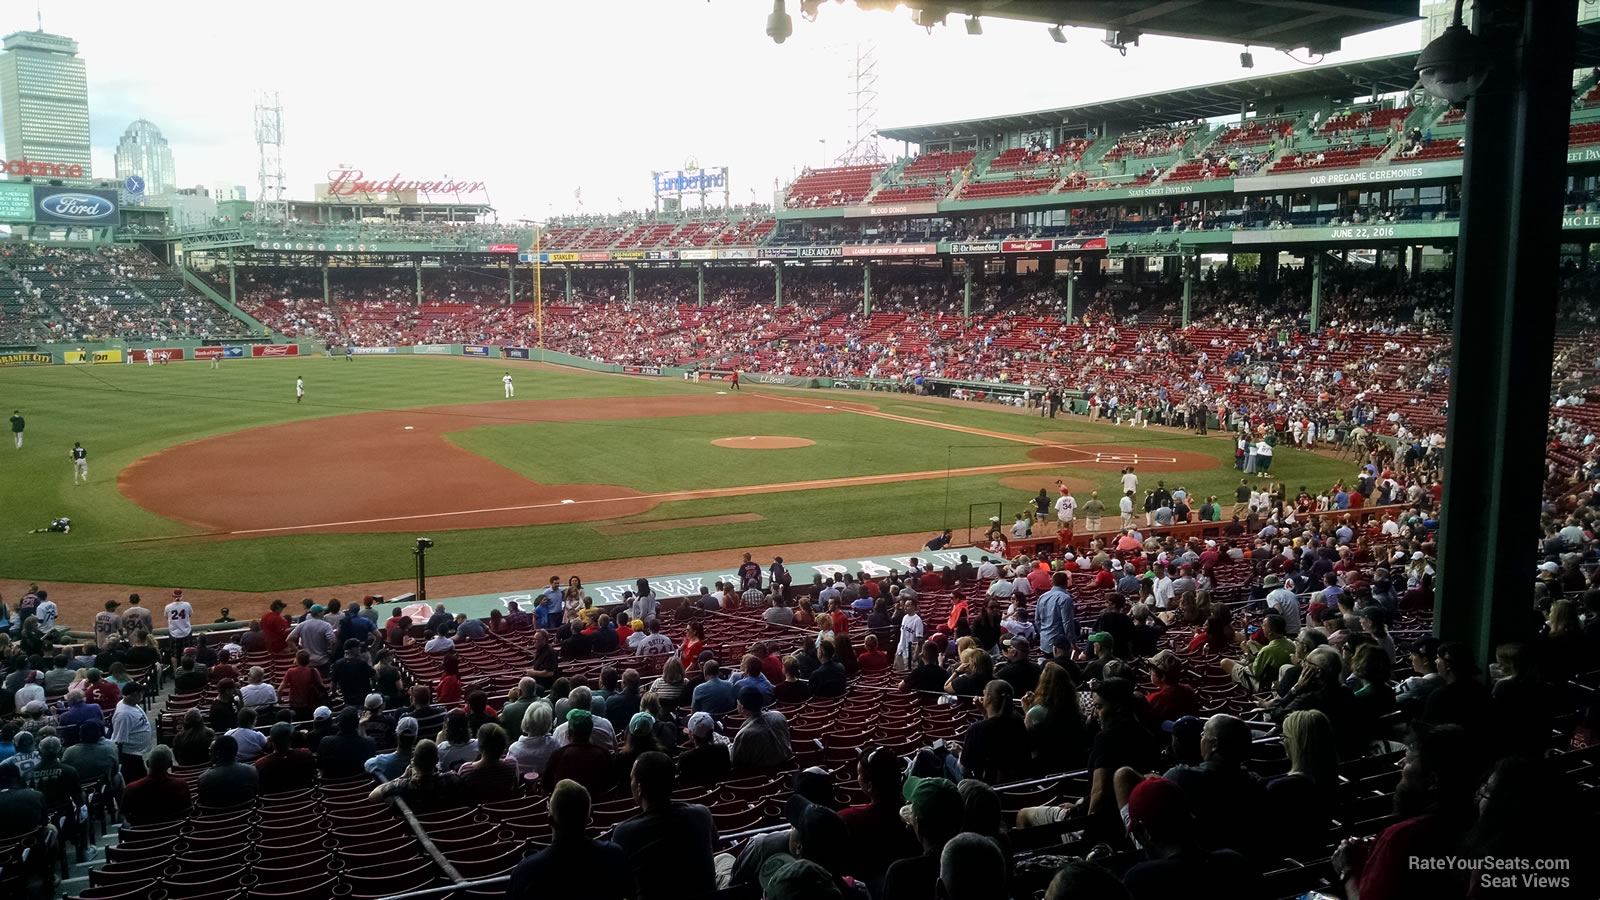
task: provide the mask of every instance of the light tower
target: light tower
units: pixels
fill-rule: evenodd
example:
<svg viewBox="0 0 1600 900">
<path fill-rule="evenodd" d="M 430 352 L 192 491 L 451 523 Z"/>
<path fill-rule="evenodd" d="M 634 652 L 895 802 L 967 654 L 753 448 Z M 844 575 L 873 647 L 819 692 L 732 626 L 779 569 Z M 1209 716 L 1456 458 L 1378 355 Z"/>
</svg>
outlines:
<svg viewBox="0 0 1600 900">
<path fill-rule="evenodd" d="M 878 77 L 875 44 L 856 43 L 850 77 L 851 89 L 846 93 L 852 98 L 852 111 L 854 118 L 854 131 L 851 143 L 835 160 L 836 165 L 881 164 L 887 160 L 876 135 L 875 117 L 877 113 L 876 102 L 878 95 L 875 87 Z"/>
<path fill-rule="evenodd" d="M 256 204 L 257 219 L 263 221 L 282 222 L 288 220 L 288 209 L 282 151 L 283 137 L 282 110 L 277 91 L 259 91 L 256 96 L 254 116 L 256 142 L 258 147 L 258 198 Z"/>
</svg>

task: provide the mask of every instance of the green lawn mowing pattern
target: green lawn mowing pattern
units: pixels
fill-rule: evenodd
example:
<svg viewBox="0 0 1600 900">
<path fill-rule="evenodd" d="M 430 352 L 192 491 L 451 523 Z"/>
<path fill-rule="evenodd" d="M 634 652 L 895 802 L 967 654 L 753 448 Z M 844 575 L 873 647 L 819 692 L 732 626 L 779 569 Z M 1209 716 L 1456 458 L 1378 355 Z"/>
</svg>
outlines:
<svg viewBox="0 0 1600 900">
<path fill-rule="evenodd" d="M 185 441 L 275 423 L 380 410 L 500 400 L 500 375 L 511 369 L 520 399 L 715 393 L 717 386 L 533 368 L 489 360 L 397 356 L 392 358 L 235 360 L 214 371 L 198 361 L 162 366 L 0 368 L 0 409 L 21 409 L 28 421 L 24 451 L 0 445 L 0 497 L 7 514 L 0 535 L 0 576 L 20 579 L 166 585 L 250 591 L 406 578 L 414 565 L 407 534 L 288 535 L 236 540 L 184 537 L 194 530 L 143 511 L 115 490 L 116 472 L 140 457 Z M 937 468 L 993 464 L 1025 459 L 1025 445 L 871 417 L 774 413 L 650 421 L 651 439 L 626 440 L 634 423 L 611 422 L 489 427 L 455 434 L 461 445 L 482 453 L 541 480 L 606 483 L 596 470 L 632 470 L 643 489 L 671 490 Z M 1029 494 L 1000 486 L 997 475 L 667 502 L 628 521 L 655 521 L 755 512 L 763 521 L 606 537 L 586 523 L 435 532 L 429 572 L 444 575 L 651 555 L 966 527 L 969 503 L 1002 504 L 1007 519 L 1025 507 Z M 761 392 L 825 402 L 830 397 L 896 407 L 892 413 L 940 422 L 1028 436 L 1064 429 L 1089 433 L 1074 443 L 1177 448 L 1217 456 L 1219 469 L 1161 476 L 1198 494 L 1230 495 L 1237 480 L 1229 441 L 1098 425 L 1078 416 L 1050 421 L 983 407 L 928 403 L 900 395 L 765 390 Z M 1279 451 L 1273 468 L 1293 493 L 1303 483 L 1315 489 L 1349 473 L 1350 464 L 1292 451 Z M 708 444 L 716 436 L 795 433 L 818 441 L 818 447 L 776 451 L 721 450 Z M 68 452 L 75 439 L 88 448 L 92 483 L 73 487 Z M 1074 471 L 1112 497 L 1118 473 L 1110 466 Z M 539 459 L 540 432 L 564 432 L 560 459 Z M 73 518 L 72 534 L 25 535 L 58 515 Z M 306 378 L 306 401 L 293 403 L 295 375 Z M 523 429 L 530 430 L 534 452 L 515 449 Z M 593 426 L 610 438 L 596 443 L 580 434 Z M 849 422 L 836 432 L 825 423 Z"/>
<path fill-rule="evenodd" d="M 751 485 L 1028 462 L 1026 444 L 848 413 L 828 414 L 775 412 L 563 423 L 539 423 L 476 427 L 447 435 L 451 441 L 537 482 L 549 484 L 586 483 L 618 485 L 650 492 Z M 810 446 L 768 451 L 713 446 L 712 439 L 751 435 L 797 437 L 816 441 Z"/>
</svg>

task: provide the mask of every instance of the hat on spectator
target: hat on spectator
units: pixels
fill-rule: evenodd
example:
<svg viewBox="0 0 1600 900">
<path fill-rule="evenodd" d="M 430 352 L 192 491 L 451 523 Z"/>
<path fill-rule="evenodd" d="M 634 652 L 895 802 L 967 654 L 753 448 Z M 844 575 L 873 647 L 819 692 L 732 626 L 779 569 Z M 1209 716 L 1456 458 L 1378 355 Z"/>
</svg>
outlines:
<svg viewBox="0 0 1600 900">
<path fill-rule="evenodd" d="M 796 859 L 785 852 L 772 856 L 762 864 L 758 880 L 764 896 L 769 900 L 825 900 L 842 897 L 840 889 L 832 875 L 822 866 L 808 859 Z"/>
<path fill-rule="evenodd" d="M 907 778 L 903 790 L 903 795 L 910 806 L 913 819 L 924 820 L 943 817 L 949 819 L 959 820 L 963 809 L 963 801 L 954 783 L 943 777 L 924 777 L 920 778 Z"/>
<path fill-rule="evenodd" d="M 1263 580 L 1263 588 L 1270 589 L 1274 589 L 1282 586 L 1282 581 L 1280 577 L 1276 575 L 1268 575 Z"/>
<path fill-rule="evenodd" d="M 1007 643 L 1010 648 L 1027 652 L 1031 647 L 1031 643 L 1027 637 L 1019 635 L 1011 638 Z"/>
<path fill-rule="evenodd" d="M 1208 539 L 1203 542 L 1205 546 L 1213 548 L 1217 546 L 1217 542 L 1212 539 Z"/>
<path fill-rule="evenodd" d="M 1425 557 L 1422 551 L 1418 550 L 1419 551 L 1414 551 L 1411 555 L 1411 560 L 1421 560 Z"/>
<path fill-rule="evenodd" d="M 1191 733 L 1197 738 L 1203 730 L 1204 721 L 1194 716 L 1184 716 L 1177 719 L 1164 722 L 1162 727 L 1164 732 L 1177 735 L 1181 740 Z"/>
<path fill-rule="evenodd" d="M 653 730 L 656 721 L 654 716 L 647 712 L 642 711 L 634 714 L 630 719 L 628 726 L 628 733 L 647 733 Z"/>
<path fill-rule="evenodd" d="M 702 711 L 693 713 L 689 718 L 687 725 L 688 731 L 697 738 L 704 739 L 710 737 L 715 729 L 715 721 L 708 713 Z"/>
<path fill-rule="evenodd" d="M 1427 636 L 1417 640 L 1403 645 L 1401 649 L 1408 653 L 1415 653 L 1427 659 L 1435 657 L 1442 642 L 1438 638 Z"/>
<path fill-rule="evenodd" d="M 332 713 L 331 709 L 327 706 L 318 706 L 314 712 L 313 718 L 318 720 L 323 719 L 331 719 Z"/>
<path fill-rule="evenodd" d="M 1128 829 L 1130 834 L 1135 827 L 1143 826 L 1154 831 L 1170 834 L 1178 830 L 1191 813 L 1189 803 L 1182 789 L 1176 783 L 1164 778 L 1146 778 L 1135 787 L 1128 799 Z"/>
<path fill-rule="evenodd" d="M 382 695 L 377 693 L 369 693 L 365 698 L 363 704 L 364 708 L 368 710 L 382 710 L 384 703 Z"/>
<path fill-rule="evenodd" d="M 30 716 L 44 714 L 46 707 L 46 703 L 42 700 L 34 700 L 27 703 L 23 709 L 23 713 Z"/>
<path fill-rule="evenodd" d="M 1087 639 L 1089 643 L 1106 643 L 1113 642 L 1114 638 L 1109 632 L 1093 632 Z"/>
<path fill-rule="evenodd" d="M 796 833 L 808 860 L 848 863 L 850 836 L 843 819 L 834 811 L 799 794 L 790 795 L 785 806 L 785 818 Z"/>
<path fill-rule="evenodd" d="M 1380 606 L 1373 605 L 1362 608 L 1358 611 L 1358 616 L 1380 625 L 1387 623 L 1388 617 L 1388 613 L 1386 609 Z"/>
<path fill-rule="evenodd" d="M 815 804 L 827 805 L 833 797 L 833 777 L 827 769 L 819 766 L 812 766 L 796 774 L 794 781 L 793 793 L 797 796 L 806 799 Z"/>
<path fill-rule="evenodd" d="M 1151 668 L 1161 671 L 1165 675 L 1170 675 L 1180 670 L 1183 664 L 1181 658 L 1170 650 L 1162 650 L 1146 660 Z"/>
<path fill-rule="evenodd" d="M 1551 561 L 1547 561 L 1540 564 L 1538 567 L 1541 571 L 1547 572 L 1553 574 L 1558 572 L 1560 568 L 1556 562 Z M 1416 554 L 1420 557 L 1420 551 Z"/>
<path fill-rule="evenodd" d="M 416 718 L 409 716 L 405 716 L 400 719 L 396 726 L 396 735 L 417 735 L 420 731 L 420 724 Z"/>
<path fill-rule="evenodd" d="M 325 614 L 327 610 L 326 607 L 320 604 L 313 604 L 309 610 L 309 614 L 316 616 Z"/>
<path fill-rule="evenodd" d="M 569 727 L 579 721 L 590 720 L 594 717 L 590 710 L 575 708 L 569 710 L 565 717 Z"/>
</svg>

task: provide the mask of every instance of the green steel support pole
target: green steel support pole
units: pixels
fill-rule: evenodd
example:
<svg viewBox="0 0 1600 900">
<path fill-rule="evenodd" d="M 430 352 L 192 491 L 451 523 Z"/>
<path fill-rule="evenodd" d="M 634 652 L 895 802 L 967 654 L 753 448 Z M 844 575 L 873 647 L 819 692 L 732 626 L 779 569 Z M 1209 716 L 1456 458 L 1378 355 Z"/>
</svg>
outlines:
<svg viewBox="0 0 1600 900">
<path fill-rule="evenodd" d="M 705 272 L 706 268 L 704 263 L 700 263 L 697 267 L 697 304 L 700 308 L 705 306 Z"/>
<path fill-rule="evenodd" d="M 514 260 L 508 264 L 508 305 L 515 304 L 515 278 L 516 264 Z"/>
<path fill-rule="evenodd" d="M 1066 295 L 1067 307 L 1066 315 L 1069 322 L 1074 321 L 1075 285 L 1078 275 L 1075 266 L 1075 260 L 1069 263 L 1067 274 L 1067 293 Z"/>
<path fill-rule="evenodd" d="M 325 257 L 322 267 L 322 276 L 324 303 L 327 306 L 331 305 L 331 293 L 328 260 Z"/>
<path fill-rule="evenodd" d="M 1486 62 L 1487 80 L 1469 101 L 1456 276 L 1449 406 L 1435 593 L 1435 629 L 1442 640 L 1464 642 L 1480 666 L 1494 659 L 1496 646 L 1508 642 L 1537 640 L 1537 620 L 1530 617 L 1530 574 L 1536 570 L 1540 518 L 1555 321 L 1555 303 L 1530 303 L 1524 298 L 1553 297 L 1559 292 L 1560 215 L 1564 196 L 1572 68 L 1575 64 L 1578 0 L 1482 0 L 1474 5 L 1476 40 Z"/>
<path fill-rule="evenodd" d="M 963 310 L 963 316 L 970 319 L 972 313 L 972 302 L 973 270 L 969 259 L 964 279 Z"/>
<path fill-rule="evenodd" d="M 627 269 L 628 283 L 628 291 L 627 295 L 628 303 L 631 304 L 635 301 L 635 271 L 634 267 L 630 265 Z"/>
<path fill-rule="evenodd" d="M 863 264 L 863 270 L 864 274 L 863 279 L 863 318 L 868 318 L 871 314 L 871 302 L 872 298 L 871 279 L 871 271 L 870 264 Z"/>
<path fill-rule="evenodd" d="M 230 303 L 237 305 L 236 270 L 235 261 L 235 253 L 234 248 L 230 246 L 228 250 L 229 296 Z"/>
<path fill-rule="evenodd" d="M 573 280 L 573 271 L 571 266 L 564 267 L 565 279 L 565 300 L 568 306 L 572 305 L 574 297 Z"/>
<path fill-rule="evenodd" d="M 781 308 L 783 304 L 783 265 L 781 261 L 774 262 L 775 280 L 775 308 Z"/>
<path fill-rule="evenodd" d="M 416 302 L 419 307 L 423 304 L 423 295 L 422 270 L 420 256 L 415 259 L 416 289 Z"/>
<path fill-rule="evenodd" d="M 1190 322 L 1192 289 L 1194 279 L 1194 275 L 1188 255 L 1181 258 L 1182 267 L 1181 269 L 1182 289 L 1181 326 L 1187 328 Z"/>
<path fill-rule="evenodd" d="M 1323 253 L 1319 250 L 1313 252 L 1309 328 L 1314 335 L 1320 330 L 1320 298 L 1322 287 L 1323 265 Z"/>
</svg>

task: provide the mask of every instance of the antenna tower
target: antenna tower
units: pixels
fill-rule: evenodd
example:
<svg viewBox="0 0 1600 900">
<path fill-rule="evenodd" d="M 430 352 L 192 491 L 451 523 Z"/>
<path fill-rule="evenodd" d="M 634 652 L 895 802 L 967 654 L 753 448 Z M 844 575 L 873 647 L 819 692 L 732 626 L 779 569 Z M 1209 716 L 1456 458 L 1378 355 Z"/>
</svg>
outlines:
<svg viewBox="0 0 1600 900">
<path fill-rule="evenodd" d="M 282 151 L 283 139 L 282 110 L 277 91 L 259 91 L 256 96 L 254 113 L 255 135 L 258 151 L 258 195 L 256 203 L 257 219 L 263 221 L 282 222 L 288 220 L 288 207 Z"/>
<path fill-rule="evenodd" d="M 876 84 L 878 80 L 876 50 L 875 45 L 858 43 L 855 47 L 854 60 L 850 76 L 851 88 L 847 93 L 853 100 L 854 134 L 851 144 L 834 161 L 839 165 L 880 164 L 887 162 L 876 133 L 877 96 Z"/>
</svg>

